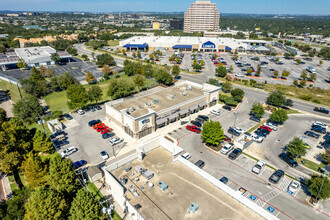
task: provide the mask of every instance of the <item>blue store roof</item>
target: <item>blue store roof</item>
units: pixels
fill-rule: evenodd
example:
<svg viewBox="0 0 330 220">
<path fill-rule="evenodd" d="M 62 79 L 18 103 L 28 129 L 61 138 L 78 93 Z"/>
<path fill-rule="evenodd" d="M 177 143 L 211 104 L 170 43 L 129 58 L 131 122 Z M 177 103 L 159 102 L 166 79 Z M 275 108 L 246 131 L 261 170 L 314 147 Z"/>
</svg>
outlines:
<svg viewBox="0 0 330 220">
<path fill-rule="evenodd" d="M 232 48 L 231 48 L 227 46 L 226 45 L 225 50 L 232 50 Z"/>
<path fill-rule="evenodd" d="M 147 48 L 148 46 L 148 44 L 146 43 L 142 44 L 127 44 L 122 47 L 131 48 Z"/>
<path fill-rule="evenodd" d="M 176 49 L 191 49 L 192 47 L 192 45 L 175 45 L 171 48 Z"/>
</svg>

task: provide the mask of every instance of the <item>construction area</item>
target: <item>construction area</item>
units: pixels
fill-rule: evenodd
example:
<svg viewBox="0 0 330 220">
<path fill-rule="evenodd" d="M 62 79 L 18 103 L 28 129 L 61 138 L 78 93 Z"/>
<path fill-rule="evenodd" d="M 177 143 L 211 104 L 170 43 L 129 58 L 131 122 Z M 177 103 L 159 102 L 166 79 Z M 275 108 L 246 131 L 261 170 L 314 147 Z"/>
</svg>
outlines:
<svg viewBox="0 0 330 220">
<path fill-rule="evenodd" d="M 200 176 L 180 162 L 173 163 L 173 158 L 172 154 L 162 147 L 158 147 L 147 153 L 143 160 L 137 159 L 133 160 L 129 163 L 111 172 L 114 177 L 125 187 L 125 191 L 124 196 L 145 219 L 155 219 L 159 220 L 166 219 L 244 219 L 262 219 L 260 216 Z"/>
</svg>

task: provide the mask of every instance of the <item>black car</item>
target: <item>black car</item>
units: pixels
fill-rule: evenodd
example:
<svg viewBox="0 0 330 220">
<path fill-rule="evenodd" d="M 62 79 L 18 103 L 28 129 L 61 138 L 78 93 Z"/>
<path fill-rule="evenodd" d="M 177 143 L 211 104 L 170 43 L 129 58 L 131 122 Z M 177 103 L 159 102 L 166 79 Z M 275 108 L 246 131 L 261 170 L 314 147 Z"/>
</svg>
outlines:
<svg viewBox="0 0 330 220">
<path fill-rule="evenodd" d="M 228 131 L 228 133 L 232 134 L 236 136 L 239 136 L 241 134 L 232 128 L 229 128 Z"/>
<path fill-rule="evenodd" d="M 329 114 L 329 110 L 326 109 L 321 107 L 315 107 L 314 110 L 315 111 L 327 114 Z"/>
<path fill-rule="evenodd" d="M 201 124 L 203 124 L 205 120 L 202 118 L 197 117 L 195 120 L 196 121 L 200 123 Z"/>
<path fill-rule="evenodd" d="M 90 127 L 101 122 L 101 120 L 93 120 L 89 122 L 88 123 L 88 124 Z"/>
<path fill-rule="evenodd" d="M 98 110 L 102 110 L 101 106 L 99 105 L 95 105 L 95 108 Z"/>
<path fill-rule="evenodd" d="M 322 127 L 318 126 L 313 126 L 312 125 L 311 130 L 319 133 L 326 134 L 326 129 Z"/>
<path fill-rule="evenodd" d="M 206 121 L 210 118 L 208 116 L 202 115 L 198 115 L 198 119 L 199 118 L 205 119 L 203 120 Z"/>
<path fill-rule="evenodd" d="M 239 148 L 237 148 L 231 152 L 228 157 L 233 160 L 235 160 L 241 153 L 242 155 L 242 150 Z"/>
<path fill-rule="evenodd" d="M 68 114 L 64 114 L 63 117 L 68 120 L 72 120 L 74 118 L 72 116 Z"/>
<path fill-rule="evenodd" d="M 226 105 L 225 104 L 222 108 L 226 110 L 231 111 L 232 110 L 230 106 Z"/>
<path fill-rule="evenodd" d="M 256 130 L 259 131 L 266 133 L 267 135 L 271 132 L 265 129 L 259 128 Z"/>
<path fill-rule="evenodd" d="M 310 131 L 306 131 L 304 134 L 311 137 L 316 138 L 318 139 L 320 135 L 315 133 L 315 132 Z"/>
<path fill-rule="evenodd" d="M 279 181 L 284 175 L 285 174 L 284 171 L 280 170 L 277 170 L 270 176 L 269 181 L 275 184 L 279 182 Z"/>
<path fill-rule="evenodd" d="M 260 122 L 261 121 L 260 118 L 257 117 L 253 115 L 251 115 L 250 118 L 250 120 L 257 122 Z"/>
<path fill-rule="evenodd" d="M 298 165 L 298 163 L 289 155 L 285 153 L 281 153 L 280 155 L 279 153 L 279 157 L 292 167 L 297 167 Z"/>
<path fill-rule="evenodd" d="M 224 184 L 227 184 L 228 182 L 228 178 L 227 177 L 223 177 L 218 180 Z"/>
<path fill-rule="evenodd" d="M 270 68 L 269 71 L 273 71 L 272 72 L 276 70 L 272 68 Z"/>
<path fill-rule="evenodd" d="M 261 130 L 256 130 L 258 131 L 253 132 L 259 136 L 266 137 L 268 134 Z"/>
<path fill-rule="evenodd" d="M 198 127 L 201 127 L 203 125 L 198 121 L 191 121 L 191 125 L 192 124 Z"/>
</svg>

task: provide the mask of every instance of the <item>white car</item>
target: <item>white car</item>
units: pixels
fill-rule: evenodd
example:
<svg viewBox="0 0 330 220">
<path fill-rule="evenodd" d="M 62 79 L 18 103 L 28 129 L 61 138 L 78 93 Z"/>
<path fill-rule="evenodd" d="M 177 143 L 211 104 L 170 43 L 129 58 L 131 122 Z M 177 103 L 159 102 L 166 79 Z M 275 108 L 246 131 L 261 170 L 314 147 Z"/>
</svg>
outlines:
<svg viewBox="0 0 330 220">
<path fill-rule="evenodd" d="M 64 151 L 60 153 L 61 157 L 66 157 L 78 151 L 78 149 L 74 147 L 70 147 L 64 150 Z"/>
<path fill-rule="evenodd" d="M 220 110 L 211 110 L 210 113 L 211 113 L 218 116 L 220 115 Z"/>
<path fill-rule="evenodd" d="M 328 126 L 322 122 L 318 121 L 315 121 L 313 124 L 313 125 L 322 127 L 323 128 L 328 129 Z"/>
<path fill-rule="evenodd" d="M 265 161 L 259 160 L 256 165 L 252 168 L 252 172 L 256 174 L 259 174 L 266 164 Z"/>
<path fill-rule="evenodd" d="M 235 73 L 235 76 L 240 77 L 244 77 L 244 74 L 239 73 Z"/>
<path fill-rule="evenodd" d="M 191 157 L 189 153 L 183 153 L 185 154 L 181 155 L 184 159 L 189 160 Z"/>
<path fill-rule="evenodd" d="M 118 137 L 115 137 L 110 140 L 109 141 L 112 146 L 113 146 L 123 141 L 123 139 Z"/>
<path fill-rule="evenodd" d="M 86 112 L 81 109 L 80 109 L 76 112 L 80 115 L 86 114 L 84 113 Z"/>
<path fill-rule="evenodd" d="M 232 146 L 234 145 L 229 143 L 227 144 L 221 148 L 220 152 L 223 154 L 226 154 L 224 155 L 228 154 L 229 151 L 233 149 L 234 146 Z"/>
<path fill-rule="evenodd" d="M 300 185 L 300 183 L 298 181 L 294 180 L 290 183 L 290 184 L 288 188 L 289 191 L 293 193 L 294 193 L 299 189 Z"/>
<path fill-rule="evenodd" d="M 101 151 L 99 152 L 101 157 L 102 157 L 103 160 L 107 160 L 109 158 L 109 154 L 108 156 L 107 152 L 103 151 Z"/>
<path fill-rule="evenodd" d="M 244 132 L 244 130 L 238 127 L 233 127 L 234 130 L 241 134 L 245 133 Z"/>
<path fill-rule="evenodd" d="M 268 122 L 264 123 L 263 125 L 268 127 L 275 131 L 279 130 L 278 129 L 278 127 L 272 123 Z"/>
<path fill-rule="evenodd" d="M 264 139 L 264 137 L 262 136 L 256 135 L 258 134 L 253 133 L 251 136 L 253 140 L 254 141 L 258 143 L 262 143 Z"/>
</svg>

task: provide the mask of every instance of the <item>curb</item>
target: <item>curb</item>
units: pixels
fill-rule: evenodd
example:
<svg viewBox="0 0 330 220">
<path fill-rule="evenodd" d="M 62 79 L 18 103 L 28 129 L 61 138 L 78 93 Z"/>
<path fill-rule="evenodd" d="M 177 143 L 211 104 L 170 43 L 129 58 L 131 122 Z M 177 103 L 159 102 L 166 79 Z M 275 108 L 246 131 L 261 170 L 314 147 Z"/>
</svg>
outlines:
<svg viewBox="0 0 330 220">
<path fill-rule="evenodd" d="M 4 200 L 6 201 L 7 200 L 6 196 L 6 192 L 2 182 L 2 176 L 0 179 L 1 188 L 3 193 Z"/>
</svg>

